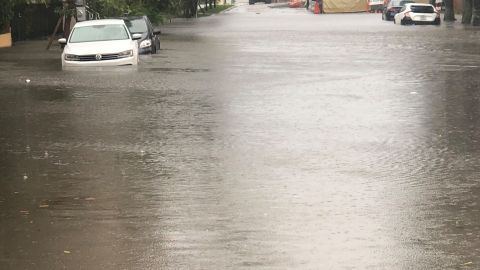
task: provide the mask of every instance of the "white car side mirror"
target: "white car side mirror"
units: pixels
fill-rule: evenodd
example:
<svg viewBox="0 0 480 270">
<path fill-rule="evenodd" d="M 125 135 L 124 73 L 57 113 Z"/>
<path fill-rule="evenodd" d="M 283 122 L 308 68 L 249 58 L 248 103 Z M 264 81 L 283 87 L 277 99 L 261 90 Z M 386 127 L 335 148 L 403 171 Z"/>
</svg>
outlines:
<svg viewBox="0 0 480 270">
<path fill-rule="evenodd" d="M 58 43 L 61 44 L 66 44 L 67 42 L 66 38 L 60 38 L 59 40 L 58 38 Z"/>
<path fill-rule="evenodd" d="M 132 35 L 132 40 L 138 40 L 142 38 L 142 34 L 139 34 L 137 33 Z"/>
</svg>

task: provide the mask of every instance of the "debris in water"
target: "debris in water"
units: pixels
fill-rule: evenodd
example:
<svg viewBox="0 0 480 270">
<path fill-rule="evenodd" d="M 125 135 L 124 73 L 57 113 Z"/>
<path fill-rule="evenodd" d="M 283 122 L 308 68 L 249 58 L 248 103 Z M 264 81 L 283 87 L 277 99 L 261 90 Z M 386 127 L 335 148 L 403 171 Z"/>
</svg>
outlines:
<svg viewBox="0 0 480 270">
<path fill-rule="evenodd" d="M 419 94 L 417 92 L 413 91 L 409 93 L 413 95 Z"/>
<path fill-rule="evenodd" d="M 61 160 L 58 160 L 58 162 L 53 163 L 54 165 L 63 166 L 69 165 L 69 163 L 62 163 Z"/>
<path fill-rule="evenodd" d="M 30 79 L 26 79 L 25 81 L 27 84 L 31 82 L 31 80 Z"/>
<path fill-rule="evenodd" d="M 455 222 L 455 226 L 458 228 L 462 228 L 463 226 L 463 222 L 459 220 L 456 220 Z"/>
<path fill-rule="evenodd" d="M 45 151 L 44 153 L 44 157 L 45 159 L 49 157 L 48 151 Z"/>
<path fill-rule="evenodd" d="M 23 176 L 23 180 L 27 180 L 28 178 L 27 174 L 25 173 Z"/>
<path fill-rule="evenodd" d="M 67 250 L 64 250 L 64 253 L 67 254 L 71 254 L 71 252 Z"/>
</svg>

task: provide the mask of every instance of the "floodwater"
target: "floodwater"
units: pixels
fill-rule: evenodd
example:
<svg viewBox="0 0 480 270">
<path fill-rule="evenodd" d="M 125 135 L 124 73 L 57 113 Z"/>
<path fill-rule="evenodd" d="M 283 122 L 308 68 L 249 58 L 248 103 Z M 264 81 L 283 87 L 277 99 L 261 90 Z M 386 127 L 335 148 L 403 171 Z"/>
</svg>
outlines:
<svg viewBox="0 0 480 270">
<path fill-rule="evenodd" d="M 457 23 L 434 26 L 400 26 L 381 20 L 381 14 L 344 14 L 314 15 L 302 9 L 271 8 L 260 4 L 240 6 L 221 15 L 162 26 L 162 52 L 152 56 L 143 56 L 138 68 L 97 69 L 61 71 L 59 47 L 45 51 L 46 41 L 18 43 L 13 49 L 0 49 L 0 269 L 480 269 L 480 31 Z"/>
</svg>

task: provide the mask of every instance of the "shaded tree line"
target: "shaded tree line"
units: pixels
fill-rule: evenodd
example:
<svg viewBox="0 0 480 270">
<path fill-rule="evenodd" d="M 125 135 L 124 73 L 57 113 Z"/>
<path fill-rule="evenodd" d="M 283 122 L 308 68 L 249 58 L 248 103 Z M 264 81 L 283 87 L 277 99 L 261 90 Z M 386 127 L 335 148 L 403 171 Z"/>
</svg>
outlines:
<svg viewBox="0 0 480 270">
<path fill-rule="evenodd" d="M 13 11 L 16 1 L 12 0 L 0 0 L 0 34 L 2 33 L 9 32 L 10 24 L 10 22 L 13 16 Z"/>
<path fill-rule="evenodd" d="M 121 16 L 126 14 L 131 15 L 147 14 L 153 22 L 161 22 L 170 17 L 185 17 L 190 18 L 196 16 L 198 9 L 199 0 L 87 0 L 87 4 L 89 8 L 99 13 L 103 17 L 112 17 Z"/>
<path fill-rule="evenodd" d="M 126 14 L 131 15 L 147 14 L 153 23 L 158 23 L 172 17 L 183 17 L 190 18 L 196 16 L 199 8 L 200 1 L 205 3 L 204 8 L 212 7 L 216 6 L 216 0 L 86 0 L 87 5 L 89 10 L 98 13 L 102 17 L 118 17 Z M 16 5 L 23 5 L 29 2 L 28 0 L 0 0 L 0 33 L 8 32 L 10 27 L 13 16 L 13 11 Z M 73 16 L 75 8 L 75 0 L 39 0 L 37 2 L 60 7 L 57 12 L 61 16 Z"/>
</svg>

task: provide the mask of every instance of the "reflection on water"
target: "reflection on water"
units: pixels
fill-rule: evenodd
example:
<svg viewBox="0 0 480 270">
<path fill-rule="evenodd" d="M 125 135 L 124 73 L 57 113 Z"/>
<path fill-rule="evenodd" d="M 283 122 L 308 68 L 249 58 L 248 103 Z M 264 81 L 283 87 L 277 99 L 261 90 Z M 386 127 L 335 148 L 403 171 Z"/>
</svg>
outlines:
<svg viewBox="0 0 480 270">
<path fill-rule="evenodd" d="M 269 11 L 265 5 L 255 5 L 245 11 L 167 27 L 160 55 L 142 57 L 139 69 L 96 69 L 61 71 L 58 48 L 44 54 L 41 42 L 1 51 L 0 131 L 0 263 L 10 269 L 56 269 L 81 267 L 91 269 L 398 269 L 475 269 L 480 263 L 479 152 L 478 31 L 459 27 L 402 27 L 383 22 L 374 14 L 310 16 L 300 10 Z"/>
</svg>

